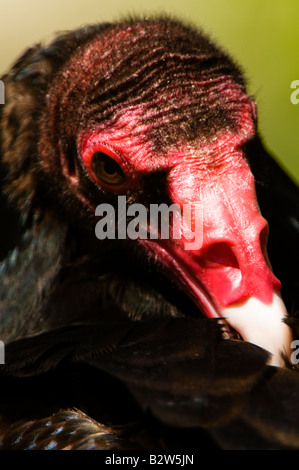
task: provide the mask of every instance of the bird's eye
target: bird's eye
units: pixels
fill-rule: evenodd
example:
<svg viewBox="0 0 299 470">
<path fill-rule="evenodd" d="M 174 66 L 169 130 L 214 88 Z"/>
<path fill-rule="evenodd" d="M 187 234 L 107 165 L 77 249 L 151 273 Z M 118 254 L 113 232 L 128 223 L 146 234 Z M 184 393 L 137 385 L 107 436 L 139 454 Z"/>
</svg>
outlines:
<svg viewBox="0 0 299 470">
<path fill-rule="evenodd" d="M 118 186 L 122 185 L 125 181 L 125 175 L 120 166 L 113 158 L 106 154 L 100 151 L 94 153 L 91 159 L 91 166 L 94 173 L 99 180 L 108 185 L 114 186 Z"/>
</svg>

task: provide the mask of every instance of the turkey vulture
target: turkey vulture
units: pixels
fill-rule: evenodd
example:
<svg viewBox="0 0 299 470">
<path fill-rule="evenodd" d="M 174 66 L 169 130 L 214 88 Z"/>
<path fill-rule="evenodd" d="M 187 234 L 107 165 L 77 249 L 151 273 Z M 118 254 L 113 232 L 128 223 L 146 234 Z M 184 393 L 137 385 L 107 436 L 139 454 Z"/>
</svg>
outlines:
<svg viewBox="0 0 299 470">
<path fill-rule="evenodd" d="M 299 190 L 267 152 L 257 132 L 257 115 L 254 99 L 246 93 L 243 75 L 231 58 L 199 30 L 169 17 L 151 18 L 131 18 L 113 23 L 95 24 L 58 35 L 50 44 L 30 47 L 1 79 L 5 85 L 5 104 L 0 106 L 1 205 L 2 227 L 1 235 L 0 338 L 5 346 L 5 363 L 0 367 L 1 450 L 32 449 L 299 449 L 298 375 L 292 340 L 298 338 Z M 162 237 L 162 222 L 153 232 L 148 218 L 152 209 L 173 207 L 187 212 L 168 212 L 168 236 Z M 175 237 L 175 220 L 181 225 L 180 237 Z M 143 219 L 136 217 L 144 208 Z"/>
</svg>

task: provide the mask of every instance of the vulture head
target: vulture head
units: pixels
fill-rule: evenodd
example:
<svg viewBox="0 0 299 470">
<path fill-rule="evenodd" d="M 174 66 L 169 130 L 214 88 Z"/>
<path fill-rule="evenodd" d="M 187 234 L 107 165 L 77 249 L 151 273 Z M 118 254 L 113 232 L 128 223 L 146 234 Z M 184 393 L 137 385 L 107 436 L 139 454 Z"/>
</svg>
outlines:
<svg viewBox="0 0 299 470">
<path fill-rule="evenodd" d="M 254 382 L 266 365 L 284 366 L 290 358 L 291 330 L 287 323 L 287 310 L 281 296 L 281 283 L 291 279 L 285 259 L 298 235 L 298 210 L 294 200 L 297 190 L 263 148 L 257 129 L 257 113 L 254 99 L 247 94 L 242 74 L 232 59 L 200 31 L 168 18 L 126 20 L 116 23 L 93 25 L 59 35 L 51 44 L 29 48 L 3 78 L 6 98 L 0 109 L 1 126 L 0 147 L 3 195 L 10 217 L 12 234 L 2 249 L 0 335 L 6 346 L 5 375 L 30 376 L 54 369 L 64 357 L 90 364 L 126 383 L 135 397 L 163 421 L 177 425 L 183 416 L 174 419 L 168 400 L 150 398 L 149 389 L 187 396 L 218 395 L 209 389 L 213 380 L 217 390 L 217 374 L 207 379 L 212 353 L 218 347 L 219 359 L 231 363 L 219 372 L 221 378 L 247 371 L 251 379 L 239 379 L 238 397 Z M 200 408 L 198 423 L 215 422 L 215 409 L 212 418 L 202 418 L 202 405 L 193 400 L 184 416 L 186 426 L 193 425 L 192 413 Z M 174 358 L 181 366 L 181 382 L 170 373 L 166 363 Z M 183 372 L 200 355 L 199 371 Z M 294 298 L 286 292 L 285 300 L 288 310 Z M 162 379 L 164 373 L 171 385 L 168 391 Z M 269 258 L 266 251 L 270 226 Z M 158 375 L 164 384 L 156 387 Z"/>
</svg>

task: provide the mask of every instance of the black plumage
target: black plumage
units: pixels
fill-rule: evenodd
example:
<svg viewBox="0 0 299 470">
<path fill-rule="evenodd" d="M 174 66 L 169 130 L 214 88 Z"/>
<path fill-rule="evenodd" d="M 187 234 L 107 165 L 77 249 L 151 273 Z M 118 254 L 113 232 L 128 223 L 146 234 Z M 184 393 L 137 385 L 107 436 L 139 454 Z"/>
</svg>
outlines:
<svg viewBox="0 0 299 470">
<path fill-rule="evenodd" d="M 244 83 L 241 73 L 231 59 L 200 33 L 176 21 L 164 19 L 130 20 L 114 24 L 94 25 L 63 34 L 46 47 L 38 45 L 26 51 L 5 76 L 6 102 L 0 109 L 0 143 L 2 192 L 1 212 L 6 224 L 1 244 L 0 289 L 0 337 L 5 343 L 6 363 L 1 368 L 0 406 L 2 449 L 95 449 L 165 449 L 184 448 L 299 449 L 299 412 L 296 395 L 299 383 L 296 365 L 289 363 L 285 369 L 266 365 L 269 353 L 252 344 L 223 338 L 218 320 L 206 318 L 186 295 L 178 290 L 159 265 L 140 250 L 132 240 L 97 240 L 94 234 L 95 216 L 85 201 L 116 203 L 116 195 L 95 185 L 79 162 L 77 140 L 83 126 L 113 125 L 125 109 L 140 105 L 144 111 L 140 119 L 141 125 L 150 127 L 151 152 L 162 155 L 183 143 L 194 146 L 199 133 L 207 143 L 219 128 L 235 132 L 239 125 L 239 103 L 214 89 L 216 78 L 223 75 L 243 89 Z M 245 144 L 245 154 L 255 178 L 259 205 L 270 226 L 268 252 L 274 271 L 282 282 L 282 294 L 290 316 L 289 322 L 297 338 L 299 235 L 298 189 L 269 155 L 257 134 Z M 130 192 L 130 202 L 168 202 L 164 186 L 166 176 L 162 170 L 143 177 L 141 189 Z M 187 102 L 181 99 L 183 86 L 194 89 L 192 82 L 198 80 L 198 73 L 208 92 L 190 92 Z M 106 47 L 105 58 L 92 56 L 98 67 L 88 67 L 87 51 L 94 53 L 97 41 Z M 147 142 L 138 127 L 130 130 L 142 142 Z M 78 177 L 79 187 L 70 183 L 72 177 Z"/>
</svg>

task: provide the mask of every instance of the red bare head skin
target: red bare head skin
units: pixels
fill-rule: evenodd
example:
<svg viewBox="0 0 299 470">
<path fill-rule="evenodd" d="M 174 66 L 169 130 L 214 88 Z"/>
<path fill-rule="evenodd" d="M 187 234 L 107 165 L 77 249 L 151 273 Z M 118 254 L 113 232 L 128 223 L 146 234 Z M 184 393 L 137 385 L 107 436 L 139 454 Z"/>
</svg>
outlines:
<svg viewBox="0 0 299 470">
<path fill-rule="evenodd" d="M 119 24 L 109 27 L 77 50 L 57 73 L 50 86 L 41 126 L 41 136 L 39 151 L 45 172 L 61 169 L 56 181 L 58 187 L 63 187 L 64 198 L 78 200 L 89 217 L 94 216 L 95 207 L 106 197 L 124 193 L 133 201 L 143 200 L 146 177 L 160 170 L 165 174 L 163 194 L 167 194 L 167 202 L 180 205 L 198 203 L 203 206 L 203 243 L 197 250 L 184 250 L 184 240 L 140 240 L 148 252 L 158 257 L 159 263 L 169 268 L 169 272 L 179 287 L 186 291 L 208 317 L 219 316 L 225 308 L 246 302 L 253 296 L 264 304 L 271 304 L 274 294 L 280 290 L 280 284 L 272 272 L 267 257 L 267 223 L 260 213 L 256 198 L 254 182 L 244 148 L 256 134 L 256 114 L 254 102 L 246 93 L 242 77 L 235 65 L 202 34 L 171 21 L 160 22 L 155 20 Z M 92 169 L 92 159 L 96 152 L 103 152 L 119 166 L 123 177 L 120 184 L 111 184 L 100 180 Z M 150 188 L 154 195 L 162 194 L 160 187 Z"/>
<path fill-rule="evenodd" d="M 170 174 L 169 183 L 173 201 L 180 204 L 187 201 L 191 203 L 200 203 L 203 209 L 203 241 L 200 249 L 187 251 L 184 257 L 185 262 L 195 275 L 203 284 L 212 297 L 219 310 L 253 296 L 265 303 L 271 303 L 273 291 L 280 290 L 280 284 L 271 271 L 268 263 L 266 246 L 268 235 L 267 221 L 261 216 L 256 199 L 254 181 L 248 164 L 241 149 L 235 145 L 236 138 L 224 136 L 223 141 L 219 138 L 211 151 L 216 164 L 211 163 L 203 168 L 202 159 L 196 155 L 185 158 Z M 176 251 L 180 252 L 180 248 L 175 247 Z M 183 179 L 188 185 L 182 184 Z"/>
<path fill-rule="evenodd" d="M 189 271 L 210 295 L 218 311 L 228 306 L 245 300 L 253 296 L 265 303 L 271 303 L 273 292 L 280 290 L 280 283 L 273 274 L 268 264 L 266 247 L 268 234 L 267 223 L 260 213 L 255 194 L 254 180 L 240 145 L 244 139 L 243 135 L 221 135 L 208 144 L 199 142 L 197 146 L 187 148 L 153 159 L 150 150 L 150 144 L 140 143 L 137 134 L 132 138 L 132 128 L 136 131 L 138 117 L 135 113 L 125 110 L 126 123 L 122 118 L 116 124 L 117 133 L 113 128 L 108 131 L 99 129 L 93 134 L 82 134 L 80 153 L 86 163 L 99 148 L 109 154 L 114 149 L 114 157 L 123 169 L 127 182 L 126 190 L 135 190 L 142 185 L 142 176 L 162 167 L 167 173 L 167 191 L 170 203 L 175 204 L 182 208 L 184 204 L 200 203 L 203 208 L 203 242 L 199 250 L 188 250 L 184 249 L 185 239 L 162 241 L 142 241 L 153 253 L 163 248 L 159 255 L 160 261 L 170 263 L 166 258 L 167 251 L 178 264 L 183 283 Z M 116 190 L 122 193 L 125 188 L 121 187 Z M 212 311 L 206 311 L 207 315 L 213 316 Z"/>
</svg>

